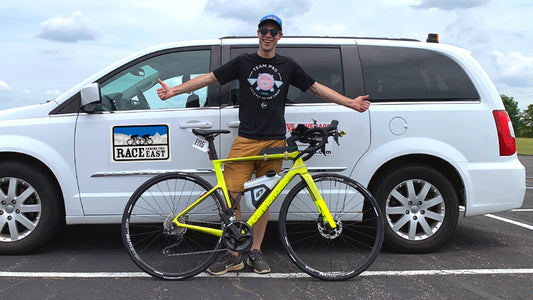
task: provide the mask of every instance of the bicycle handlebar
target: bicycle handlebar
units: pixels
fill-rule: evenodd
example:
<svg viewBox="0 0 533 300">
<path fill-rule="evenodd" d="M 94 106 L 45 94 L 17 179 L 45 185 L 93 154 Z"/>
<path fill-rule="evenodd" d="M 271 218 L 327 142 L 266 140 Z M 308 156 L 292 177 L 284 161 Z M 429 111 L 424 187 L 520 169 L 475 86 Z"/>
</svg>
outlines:
<svg viewBox="0 0 533 300">
<path fill-rule="evenodd" d="M 324 127 L 315 127 L 309 128 L 301 124 L 299 124 L 291 133 L 291 137 L 287 138 L 287 143 L 289 147 L 297 147 L 296 142 L 299 141 L 299 142 L 309 144 L 307 148 L 301 151 L 297 158 L 301 156 L 304 161 L 310 159 L 320 148 L 325 155 L 325 145 L 328 141 L 329 137 L 332 136 L 337 144 L 339 144 L 338 139 L 339 136 L 343 136 L 346 132 L 345 131 L 339 132 L 337 128 L 338 124 L 338 120 L 332 120 L 331 125 Z"/>
</svg>

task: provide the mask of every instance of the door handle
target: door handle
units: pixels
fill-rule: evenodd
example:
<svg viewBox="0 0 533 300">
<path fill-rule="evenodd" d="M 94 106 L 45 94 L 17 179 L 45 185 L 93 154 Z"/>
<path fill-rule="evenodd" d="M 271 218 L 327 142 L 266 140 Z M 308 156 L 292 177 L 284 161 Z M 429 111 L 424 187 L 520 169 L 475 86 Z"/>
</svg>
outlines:
<svg viewBox="0 0 533 300">
<path fill-rule="evenodd" d="M 184 123 L 182 123 L 178 126 L 182 129 L 195 128 L 204 129 L 208 129 L 213 127 L 211 123 L 210 122 L 194 121 L 188 121 Z"/>
<path fill-rule="evenodd" d="M 238 121 L 231 121 L 227 122 L 227 126 L 230 128 L 238 128 L 240 124 L 240 121 L 236 120 Z"/>
</svg>

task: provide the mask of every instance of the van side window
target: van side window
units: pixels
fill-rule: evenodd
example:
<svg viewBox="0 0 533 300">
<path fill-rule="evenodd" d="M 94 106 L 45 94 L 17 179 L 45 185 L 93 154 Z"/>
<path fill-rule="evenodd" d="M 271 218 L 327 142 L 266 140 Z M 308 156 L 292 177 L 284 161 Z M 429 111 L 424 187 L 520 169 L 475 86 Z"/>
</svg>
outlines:
<svg viewBox="0 0 533 300">
<path fill-rule="evenodd" d="M 107 111 L 141 110 L 170 109 L 196 107 L 202 107 L 206 104 L 208 86 L 191 93 L 179 95 L 165 101 L 160 100 L 156 91 L 160 86 L 157 80 L 159 78 L 171 86 L 181 84 L 202 74 L 209 72 L 210 64 L 210 50 L 205 50 L 188 51 L 168 53 L 152 57 L 139 59 L 136 63 L 131 65 L 106 79 L 100 83 L 102 99 L 100 110 Z"/>
<path fill-rule="evenodd" d="M 358 46 L 364 79 L 365 90 L 374 102 L 401 101 L 442 101 L 479 100 L 479 95 L 472 82 L 466 73 L 458 64 L 448 57 L 440 53 L 424 49 L 397 47 L 369 46 Z"/>
<path fill-rule="evenodd" d="M 276 49 L 276 53 L 281 55 L 290 57 L 300 64 L 304 70 L 313 78 L 320 83 L 325 85 L 344 95 L 344 82 L 342 70 L 341 57 L 340 49 L 337 47 L 326 48 L 300 47 L 285 47 L 279 44 Z M 290 86 L 287 97 L 287 104 L 308 103 L 328 103 L 328 102 L 316 96 L 310 91 L 303 93 L 296 87 Z M 235 48 L 231 50 L 231 59 L 243 53 L 252 53 L 257 51 L 257 48 Z M 232 102 L 238 104 L 238 84 L 235 80 L 232 84 L 231 92 Z"/>
</svg>

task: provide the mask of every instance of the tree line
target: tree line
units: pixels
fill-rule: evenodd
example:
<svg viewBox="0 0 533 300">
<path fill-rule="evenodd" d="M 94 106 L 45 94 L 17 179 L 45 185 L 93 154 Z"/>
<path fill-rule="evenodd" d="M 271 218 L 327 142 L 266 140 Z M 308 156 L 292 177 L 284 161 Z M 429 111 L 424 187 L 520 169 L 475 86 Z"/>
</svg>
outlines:
<svg viewBox="0 0 533 300">
<path fill-rule="evenodd" d="M 501 97 L 503 101 L 504 106 L 511 120 L 514 130 L 516 137 L 524 137 L 533 138 L 533 104 L 529 105 L 526 110 L 520 111 L 518 106 L 518 102 L 514 100 L 514 97 L 510 97 L 506 95 L 502 94 Z"/>
</svg>

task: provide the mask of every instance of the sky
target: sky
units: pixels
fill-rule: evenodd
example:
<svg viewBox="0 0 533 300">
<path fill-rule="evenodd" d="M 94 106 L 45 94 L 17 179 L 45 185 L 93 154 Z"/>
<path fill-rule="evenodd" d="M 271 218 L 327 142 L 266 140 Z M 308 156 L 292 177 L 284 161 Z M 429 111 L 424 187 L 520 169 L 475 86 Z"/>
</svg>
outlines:
<svg viewBox="0 0 533 300">
<path fill-rule="evenodd" d="M 226 36 L 254 36 L 260 18 L 267 14 L 276 14 L 283 19 L 284 36 L 340 36 L 410 38 L 425 41 L 428 33 L 439 33 L 441 43 L 454 45 L 469 50 L 489 75 L 500 93 L 514 98 L 524 111 L 533 101 L 533 0 L 300 0 L 240 1 L 218 0 L 119 0 L 107 1 L 21 0 L 15 1 L 1 0 L 0 5 L 0 109 L 43 103 L 58 96 L 89 76 L 122 58 L 148 47 L 169 42 L 214 39 Z"/>
</svg>

